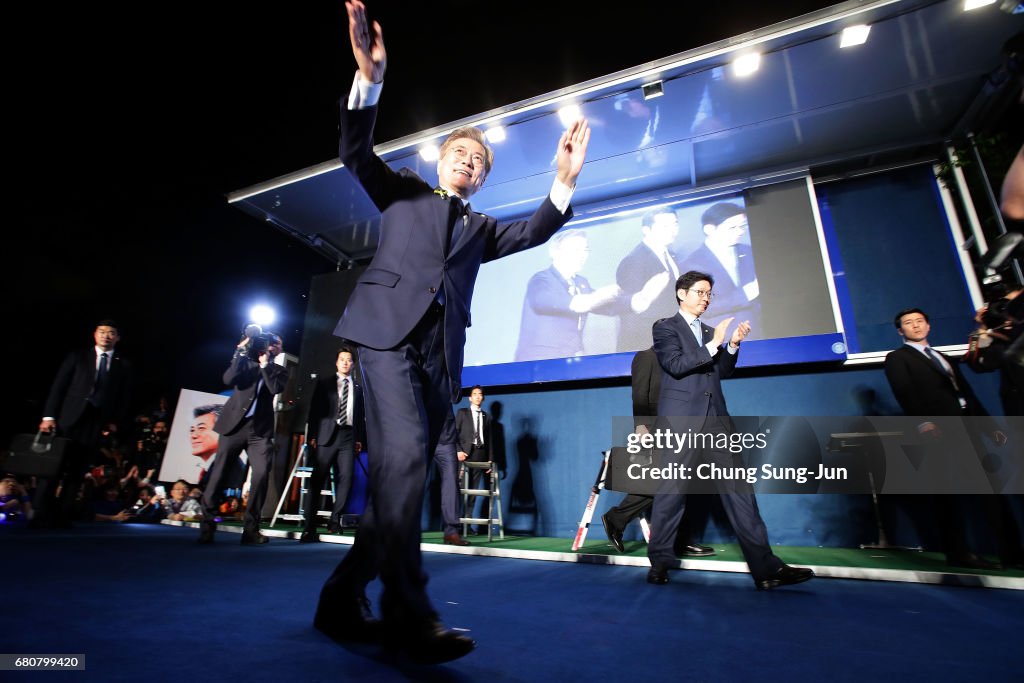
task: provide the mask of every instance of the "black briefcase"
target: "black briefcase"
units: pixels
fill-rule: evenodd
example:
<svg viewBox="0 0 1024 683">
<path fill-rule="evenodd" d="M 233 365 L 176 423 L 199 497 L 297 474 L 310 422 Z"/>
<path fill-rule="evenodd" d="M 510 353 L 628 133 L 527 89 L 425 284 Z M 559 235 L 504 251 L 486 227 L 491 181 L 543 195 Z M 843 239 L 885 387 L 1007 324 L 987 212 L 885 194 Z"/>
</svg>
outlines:
<svg viewBox="0 0 1024 683">
<path fill-rule="evenodd" d="M 0 472 L 25 476 L 54 477 L 60 474 L 63 460 L 69 450 L 70 440 L 41 432 L 37 434 L 18 434 L 13 437 L 9 448 L 6 452 L 0 453 Z"/>
<path fill-rule="evenodd" d="M 632 494 L 653 495 L 658 491 L 660 482 L 651 478 L 639 476 L 642 471 L 647 470 L 655 464 L 652 449 L 643 449 L 636 453 L 631 453 L 624 447 L 612 447 L 605 482 L 605 489 Z"/>
</svg>

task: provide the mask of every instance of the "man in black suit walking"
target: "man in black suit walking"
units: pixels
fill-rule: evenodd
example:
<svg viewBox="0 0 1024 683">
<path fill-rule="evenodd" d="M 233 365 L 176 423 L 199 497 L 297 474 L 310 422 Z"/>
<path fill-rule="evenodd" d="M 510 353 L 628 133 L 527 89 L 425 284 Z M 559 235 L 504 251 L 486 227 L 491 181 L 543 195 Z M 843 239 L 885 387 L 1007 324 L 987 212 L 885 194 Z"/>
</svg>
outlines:
<svg viewBox="0 0 1024 683">
<path fill-rule="evenodd" d="M 422 567 L 420 517 L 428 461 L 438 445 L 456 446 L 452 404 L 461 394 L 461 374 L 472 293 L 481 264 L 543 243 L 570 218 L 569 201 L 586 154 L 590 130 L 585 120 L 575 122 L 560 138 L 556 152 L 556 171 L 551 192 L 529 219 L 506 223 L 467 209 L 466 202 L 483 186 L 494 157 L 481 130 L 457 128 L 442 145 L 437 167 L 440 188 L 434 188 L 409 169 L 394 171 L 373 153 L 373 127 L 386 64 L 386 52 L 379 24 L 368 25 L 364 3 L 356 0 L 347 3 L 350 42 L 359 69 L 347 100 L 343 105 L 339 157 L 381 212 L 380 236 L 375 256 L 352 293 L 335 334 L 358 345 L 370 444 L 369 500 L 352 548 L 323 587 L 313 625 L 336 641 L 369 640 L 392 646 L 419 663 L 438 663 L 463 656 L 472 650 L 475 642 L 461 633 L 444 628 L 425 591 L 427 577 Z M 364 587 L 379 573 L 384 589 L 381 602 L 384 629 L 371 615 Z"/>
<path fill-rule="evenodd" d="M 39 432 L 55 432 L 71 440 L 71 447 L 62 464 L 63 484 L 59 501 L 54 499 L 57 480 L 42 480 L 37 488 L 36 506 L 41 517 L 58 526 L 70 526 L 75 499 L 86 469 L 96 457 L 101 433 L 117 434 L 119 425 L 127 420 L 130 404 L 131 368 L 114 349 L 120 338 L 117 325 L 113 320 L 101 320 L 94 331 L 95 348 L 72 352 L 64 360 L 53 382 L 44 407 L 44 416 L 39 425 Z"/>
<path fill-rule="evenodd" d="M 653 348 L 636 352 L 631 365 L 631 381 L 634 427 L 637 434 L 648 434 L 654 429 L 658 410 L 657 400 L 660 392 L 662 371 Z M 653 503 L 653 496 L 631 493 L 602 516 L 602 523 L 611 544 L 620 552 L 625 552 L 623 541 L 624 530 L 631 520 L 640 516 Z M 704 557 L 714 555 L 714 548 L 693 542 L 691 532 L 684 519 L 681 523 L 683 530 L 676 542 L 676 547 L 682 555 L 690 557 Z"/>
<path fill-rule="evenodd" d="M 711 303 L 714 280 L 710 274 L 690 270 L 678 278 L 675 287 L 675 296 L 680 308 L 676 314 L 655 324 L 653 330 L 654 348 L 659 364 L 664 371 L 658 403 L 659 419 L 677 434 L 692 432 L 716 435 L 733 431 L 721 386 L 721 379 L 731 375 L 736 366 L 740 345 L 750 332 L 748 321 L 738 323 L 726 345 L 726 333 L 733 319 L 728 317 L 713 328 L 698 320 Z M 715 484 L 756 586 L 760 591 L 803 582 L 813 577 L 813 570 L 788 566 L 771 551 L 766 528 L 759 512 L 752 488 L 744 480 L 724 481 L 717 479 Z M 676 533 L 685 508 L 686 493 L 675 485 L 655 495 L 651 521 L 652 533 L 647 552 L 651 565 L 647 578 L 648 583 L 659 585 L 668 583 L 668 569 L 676 564 L 673 546 Z M 697 459 L 728 471 L 742 466 L 738 455 L 712 445 L 687 452 L 688 464 L 696 472 Z"/>
<path fill-rule="evenodd" d="M 895 396 L 906 415 L 923 417 L 969 417 L 974 419 L 966 421 L 967 432 L 977 453 L 985 453 L 980 432 L 987 432 L 997 445 L 1003 445 L 1007 439 L 976 396 L 957 364 L 929 345 L 930 322 L 927 314 L 919 308 L 908 308 L 896 314 L 894 324 L 905 343 L 885 357 L 885 373 Z M 997 569 L 1001 567 L 978 556 L 969 549 L 962 519 L 965 498 L 961 496 L 941 496 L 934 500 L 937 520 L 943 534 L 947 564 L 978 569 Z M 981 502 L 998 543 L 1002 562 L 1018 566 L 1024 558 L 1012 513 L 1004 508 L 1005 500 L 1000 496 L 981 496 Z M 917 426 L 923 440 L 941 448 L 942 431 L 940 425 L 926 419 Z"/>
<path fill-rule="evenodd" d="M 234 387 L 234 392 L 225 404 L 213 429 L 220 435 L 217 453 L 207 481 L 203 496 L 204 520 L 201 524 L 199 544 L 213 543 L 219 499 L 223 494 L 224 483 L 233 463 L 245 449 L 252 472 L 249 497 L 241 540 L 242 545 L 261 545 L 267 543 L 267 538 L 259 533 L 260 516 L 266 498 L 273 452 L 274 416 L 273 397 L 284 390 L 288 380 L 288 370 L 272 361 L 282 350 L 282 339 L 275 334 L 270 334 L 268 347 L 253 359 L 252 340 L 247 337 L 240 342 L 229 366 L 223 376 L 224 385 Z"/>
<path fill-rule="evenodd" d="M 308 437 L 314 464 L 308 487 L 312 496 L 307 506 L 305 528 L 299 542 L 314 542 L 318 539 L 317 528 L 320 493 L 328 472 L 333 467 L 334 475 L 335 501 L 327 529 L 328 533 L 342 533 L 341 516 L 352 485 L 354 461 L 366 441 L 362 391 L 352 376 L 354 357 L 351 347 L 342 346 L 336 357 L 336 372 L 317 380 L 311 403 L 308 420 Z"/>
</svg>

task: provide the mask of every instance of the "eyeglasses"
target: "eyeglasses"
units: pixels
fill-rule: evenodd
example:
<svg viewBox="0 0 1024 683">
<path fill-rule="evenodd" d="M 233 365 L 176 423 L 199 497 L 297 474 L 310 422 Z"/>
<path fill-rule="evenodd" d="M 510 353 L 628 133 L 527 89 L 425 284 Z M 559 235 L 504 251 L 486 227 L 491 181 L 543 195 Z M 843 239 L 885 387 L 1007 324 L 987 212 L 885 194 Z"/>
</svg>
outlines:
<svg viewBox="0 0 1024 683">
<path fill-rule="evenodd" d="M 700 298 L 704 298 L 710 302 L 713 299 L 714 295 L 711 290 L 706 290 L 688 289 L 687 291 L 691 292 L 695 294 Z"/>
</svg>

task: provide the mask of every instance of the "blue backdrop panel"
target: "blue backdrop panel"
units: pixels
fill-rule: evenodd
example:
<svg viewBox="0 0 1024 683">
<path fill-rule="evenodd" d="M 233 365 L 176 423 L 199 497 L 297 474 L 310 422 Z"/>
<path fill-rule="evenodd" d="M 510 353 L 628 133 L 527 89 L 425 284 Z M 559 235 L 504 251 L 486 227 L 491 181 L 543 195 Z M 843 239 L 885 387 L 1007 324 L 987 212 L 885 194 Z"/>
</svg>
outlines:
<svg viewBox="0 0 1024 683">
<path fill-rule="evenodd" d="M 930 314 L 932 327 L 931 343 L 937 345 L 965 343 L 972 324 L 973 310 L 960 264 L 930 166 L 924 165 L 815 187 L 827 233 L 837 241 L 841 263 L 832 264 L 841 277 L 851 310 L 844 310 L 844 322 L 856 321 L 848 340 L 851 353 L 887 350 L 897 345 L 892 319 L 898 310 L 917 306 Z"/>
</svg>

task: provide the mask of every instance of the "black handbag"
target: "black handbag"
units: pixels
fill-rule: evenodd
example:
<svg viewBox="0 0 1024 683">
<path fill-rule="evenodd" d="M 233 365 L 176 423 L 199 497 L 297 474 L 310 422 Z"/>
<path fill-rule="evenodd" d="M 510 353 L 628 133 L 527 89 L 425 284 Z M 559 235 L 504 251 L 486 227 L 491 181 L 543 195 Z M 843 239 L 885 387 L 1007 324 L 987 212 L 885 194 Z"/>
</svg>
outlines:
<svg viewBox="0 0 1024 683">
<path fill-rule="evenodd" d="M 66 438 L 58 437 L 46 432 L 40 432 L 36 434 L 18 434 L 13 437 L 8 450 L 0 454 L 0 472 L 10 473 L 23 476 L 56 477 L 61 473 L 63 460 L 69 449 L 71 441 Z"/>
</svg>

